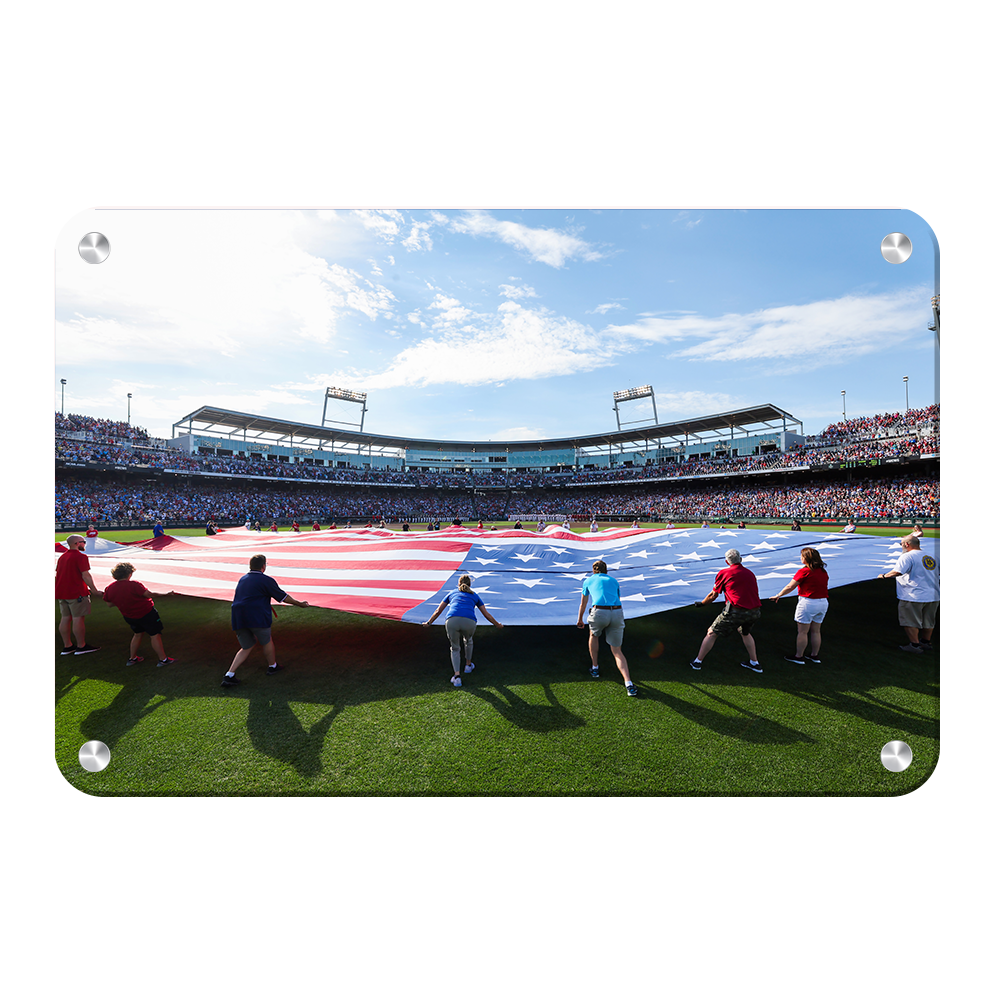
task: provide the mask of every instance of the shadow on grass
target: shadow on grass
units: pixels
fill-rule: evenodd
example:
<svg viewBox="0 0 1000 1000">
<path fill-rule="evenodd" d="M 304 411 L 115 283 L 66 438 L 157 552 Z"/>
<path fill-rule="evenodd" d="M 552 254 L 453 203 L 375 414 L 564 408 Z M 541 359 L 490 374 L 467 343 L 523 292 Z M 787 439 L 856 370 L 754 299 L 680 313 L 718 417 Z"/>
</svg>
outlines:
<svg viewBox="0 0 1000 1000">
<path fill-rule="evenodd" d="M 814 739 L 806 734 L 780 724 L 757 713 L 751 712 L 701 687 L 691 684 L 690 688 L 728 708 L 737 714 L 721 712 L 650 687 L 640 687 L 641 694 L 644 699 L 662 703 L 689 721 L 722 736 L 738 739 L 748 743 L 774 745 L 789 745 L 799 743 L 816 743 Z"/>
<path fill-rule="evenodd" d="M 848 691 L 830 691 L 821 693 L 800 689 L 793 691 L 800 698 L 834 712 L 849 713 L 862 720 L 880 726 L 905 732 L 910 735 L 935 739 L 939 737 L 940 724 L 938 719 L 890 703 L 870 695 L 860 697 Z"/>
<path fill-rule="evenodd" d="M 267 696 L 265 692 L 255 692 L 250 695 L 247 719 L 247 729 L 253 748 L 270 758 L 290 764 L 302 778 L 315 778 L 323 772 L 322 751 L 329 730 L 338 711 L 337 706 L 333 708 L 307 730 L 292 710 L 288 701 Z"/>
<path fill-rule="evenodd" d="M 177 597 L 157 601 L 168 630 L 163 639 L 178 663 L 168 668 L 123 666 L 130 635 L 117 612 L 96 605 L 87 632 L 106 648 L 85 657 L 56 657 L 56 727 L 112 747 L 163 705 L 187 699 L 235 698 L 246 702 L 246 733 L 257 753 L 292 766 L 302 778 L 322 775 L 325 743 L 336 736 L 336 716 L 348 707 L 433 696 L 449 690 L 450 663 L 440 631 L 335 612 L 284 608 L 275 630 L 278 654 L 288 671 L 266 679 L 259 654 L 240 671 L 244 683 L 235 689 L 220 689 L 222 675 L 237 648 L 229 624 L 229 603 Z M 794 634 L 789 607 L 768 606 L 755 633 L 765 673 L 754 675 L 738 666 L 744 650 L 738 639 L 719 640 L 695 686 L 687 665 L 716 609 L 683 609 L 628 621 L 625 644 L 633 676 L 644 697 L 706 731 L 751 745 L 787 746 L 818 741 L 767 716 L 785 717 L 783 695 L 801 699 L 835 721 L 838 712 L 886 728 L 937 739 L 935 706 L 907 694 L 938 698 L 938 655 L 907 656 L 893 645 L 894 594 L 879 581 L 840 589 L 824 627 L 823 664 L 803 668 L 781 660 Z M 477 658 L 489 665 L 490 682 L 477 671 L 464 691 L 495 711 L 507 724 L 528 734 L 583 730 L 588 720 L 570 694 L 558 699 L 552 688 L 586 678 L 586 640 L 575 627 L 526 626 L 477 632 Z M 533 705 L 517 692 L 520 686 L 542 686 L 546 703 Z M 294 705 L 315 705 L 312 725 L 304 725 L 294 711 Z M 80 690 L 88 680 L 115 685 L 115 696 L 100 688 Z M 663 691 L 663 681 L 684 682 Z"/>
<path fill-rule="evenodd" d="M 120 739 L 160 707 L 175 699 L 163 693 L 161 679 L 155 674 L 144 672 L 136 677 L 134 681 L 123 686 L 108 706 L 91 711 L 80 723 L 80 731 L 85 741 L 99 740 L 113 750 Z M 153 701 L 160 694 L 159 700 Z"/>
<path fill-rule="evenodd" d="M 529 732 L 542 733 L 579 728 L 586 725 L 586 720 L 570 711 L 560 704 L 548 683 L 541 683 L 548 703 L 543 705 L 529 703 L 508 687 L 494 683 L 488 688 L 465 688 L 467 692 L 490 705 L 509 723 Z"/>
</svg>

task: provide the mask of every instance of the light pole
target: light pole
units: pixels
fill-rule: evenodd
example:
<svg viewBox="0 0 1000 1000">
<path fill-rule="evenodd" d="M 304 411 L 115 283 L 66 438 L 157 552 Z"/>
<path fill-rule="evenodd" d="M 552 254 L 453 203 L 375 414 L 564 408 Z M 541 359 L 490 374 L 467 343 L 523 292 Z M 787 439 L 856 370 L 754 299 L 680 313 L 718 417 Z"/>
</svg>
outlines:
<svg viewBox="0 0 1000 1000">
<path fill-rule="evenodd" d="M 131 424 L 130 423 L 130 402 L 132 397 L 132 393 L 127 393 L 127 423 Z"/>
<path fill-rule="evenodd" d="M 842 401 L 843 407 L 843 418 L 846 423 L 846 390 L 841 390 Z"/>
<path fill-rule="evenodd" d="M 904 376 L 903 380 L 905 392 L 905 398 L 906 400 L 905 409 L 907 413 L 909 409 L 908 400 L 908 376 Z"/>
<path fill-rule="evenodd" d="M 65 387 L 67 380 L 64 378 L 60 379 L 61 385 L 61 407 L 60 414 L 65 417 L 65 408 L 64 404 L 65 394 Z"/>
</svg>

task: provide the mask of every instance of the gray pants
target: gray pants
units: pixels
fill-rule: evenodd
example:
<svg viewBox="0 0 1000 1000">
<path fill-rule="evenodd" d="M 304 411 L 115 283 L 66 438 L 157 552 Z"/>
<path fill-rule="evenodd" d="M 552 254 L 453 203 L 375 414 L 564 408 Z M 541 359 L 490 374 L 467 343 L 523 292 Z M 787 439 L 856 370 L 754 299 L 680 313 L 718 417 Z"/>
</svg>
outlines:
<svg viewBox="0 0 1000 1000">
<path fill-rule="evenodd" d="M 472 661 L 473 639 L 477 624 L 475 620 L 459 616 L 453 616 L 446 619 L 445 624 L 446 631 L 451 645 L 451 659 L 454 673 L 459 673 L 461 669 L 461 640 L 464 639 L 466 644 L 466 655 L 468 662 Z"/>
</svg>

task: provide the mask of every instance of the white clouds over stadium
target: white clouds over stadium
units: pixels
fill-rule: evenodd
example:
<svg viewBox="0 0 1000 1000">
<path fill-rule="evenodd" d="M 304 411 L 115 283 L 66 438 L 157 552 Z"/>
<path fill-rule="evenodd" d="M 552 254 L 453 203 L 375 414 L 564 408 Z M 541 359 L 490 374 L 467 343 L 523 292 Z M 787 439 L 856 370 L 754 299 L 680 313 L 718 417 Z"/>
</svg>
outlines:
<svg viewBox="0 0 1000 1000">
<path fill-rule="evenodd" d="M 437 311 L 429 323 L 435 334 L 396 354 L 386 369 L 378 372 L 346 371 L 328 376 L 334 383 L 345 382 L 367 389 L 452 383 L 469 386 L 515 379 L 537 379 L 588 371 L 606 366 L 622 356 L 656 346 L 669 348 L 660 356 L 678 361 L 779 363 L 785 371 L 806 371 L 904 343 L 919 328 L 926 311 L 927 289 L 910 289 L 886 295 L 857 296 L 713 317 L 690 314 L 675 316 L 645 316 L 632 323 L 596 328 L 540 307 L 530 308 L 512 300 L 501 303 L 493 314 L 472 312 L 456 299 L 437 295 L 428 308 Z"/>
<path fill-rule="evenodd" d="M 878 253 L 878 239 L 902 225 L 898 212 L 874 223 L 824 214 L 638 211 L 332 209 L 317 211 L 135 211 L 83 213 L 78 224 L 107 234 L 112 253 L 101 266 L 82 264 L 76 251 L 77 228 L 67 227 L 57 250 L 56 399 L 61 400 L 59 377 L 67 378 L 67 410 L 120 418 L 122 391 L 133 391 L 132 417 L 143 427 L 208 404 L 314 422 L 321 418 L 323 386 L 336 385 L 374 393 L 367 428 L 427 435 L 457 435 L 456 421 L 502 428 L 540 428 L 544 435 L 599 432 L 613 425 L 612 390 L 653 382 L 660 413 L 689 416 L 768 400 L 786 408 L 834 417 L 846 387 L 857 405 L 875 413 L 905 357 L 912 403 L 934 393 L 934 345 L 926 330 L 933 272 L 927 262 L 893 269 Z M 825 386 L 807 394 L 795 373 L 815 372 Z M 927 244 L 910 218 L 915 260 Z M 798 253 L 805 232 L 816 253 Z"/>
</svg>

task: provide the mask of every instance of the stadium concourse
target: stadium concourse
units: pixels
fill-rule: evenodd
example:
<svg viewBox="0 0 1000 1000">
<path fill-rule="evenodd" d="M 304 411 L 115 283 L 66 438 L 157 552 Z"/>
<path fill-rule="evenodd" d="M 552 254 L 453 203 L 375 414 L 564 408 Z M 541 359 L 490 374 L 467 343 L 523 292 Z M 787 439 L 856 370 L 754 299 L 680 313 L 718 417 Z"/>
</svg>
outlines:
<svg viewBox="0 0 1000 1000">
<path fill-rule="evenodd" d="M 935 522 L 939 516 L 938 405 L 918 409 L 857 418 L 829 425 L 820 435 L 796 439 L 787 449 L 749 455 L 686 455 L 667 460 L 605 465 L 581 459 L 573 466 L 541 470 L 379 468 L 361 465 L 361 453 L 339 455 L 336 465 L 291 461 L 260 461 L 261 456 L 186 452 L 129 424 L 78 415 L 56 415 L 56 468 L 55 521 L 59 531 L 95 522 L 102 527 L 150 526 L 158 520 L 178 526 L 254 522 L 341 524 L 375 522 L 422 524 L 435 520 L 502 521 L 544 513 L 552 518 L 700 522 L 879 521 L 888 519 Z"/>
</svg>

